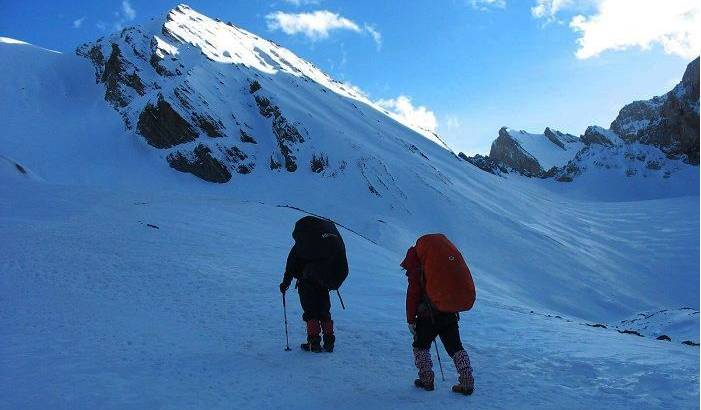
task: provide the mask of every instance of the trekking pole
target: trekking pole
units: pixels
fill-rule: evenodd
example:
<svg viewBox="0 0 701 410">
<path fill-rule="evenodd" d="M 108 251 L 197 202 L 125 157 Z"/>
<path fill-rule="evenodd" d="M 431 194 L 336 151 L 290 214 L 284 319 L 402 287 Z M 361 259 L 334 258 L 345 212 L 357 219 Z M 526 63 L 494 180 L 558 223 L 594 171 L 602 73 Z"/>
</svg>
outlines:
<svg viewBox="0 0 701 410">
<path fill-rule="evenodd" d="M 290 347 L 289 346 L 288 325 L 287 317 L 286 312 L 286 305 L 285 292 L 283 292 L 282 295 L 283 304 L 284 320 L 285 328 L 286 344 L 285 351 L 291 351 Z"/>
<path fill-rule="evenodd" d="M 439 365 L 440 370 L 443 383 L 444 381 L 445 383 L 445 377 L 443 369 L 442 364 L 439 353 L 436 340 L 434 338 L 434 345 L 436 350 L 437 358 Z"/>
<path fill-rule="evenodd" d="M 440 357 L 436 339 L 434 338 L 433 342 L 434 344 L 441 373 L 442 381 L 445 382 L 445 377 Z M 435 328 L 436 324 L 433 309 L 430 303 L 428 303 L 428 306 L 432 323 Z M 421 281 L 423 285 L 423 276 L 421 276 Z"/>
<path fill-rule="evenodd" d="M 345 306 L 342 298 L 340 294 L 340 291 L 337 289 L 336 291 L 341 304 L 343 310 L 345 310 Z"/>
</svg>

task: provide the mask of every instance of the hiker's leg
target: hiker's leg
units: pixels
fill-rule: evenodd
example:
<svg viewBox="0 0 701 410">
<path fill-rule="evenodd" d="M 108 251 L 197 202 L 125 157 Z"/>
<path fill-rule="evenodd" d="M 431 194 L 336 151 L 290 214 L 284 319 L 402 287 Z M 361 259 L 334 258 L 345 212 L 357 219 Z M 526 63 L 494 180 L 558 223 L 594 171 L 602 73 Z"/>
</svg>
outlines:
<svg viewBox="0 0 701 410">
<path fill-rule="evenodd" d="M 430 318 L 426 318 L 418 317 L 416 323 L 416 334 L 412 345 L 413 347 L 414 358 L 419 377 L 417 385 L 421 384 L 420 387 L 429 386 L 432 388 L 434 381 L 434 373 L 432 369 L 432 363 L 430 351 L 431 344 L 436 336 L 436 328 Z"/>
<path fill-rule="evenodd" d="M 454 362 L 457 371 L 459 375 L 459 383 L 453 387 L 453 391 L 464 394 L 472 394 L 474 387 L 474 382 L 473 373 L 468 353 L 464 349 L 460 339 L 458 320 L 458 316 L 454 314 L 454 318 L 445 318 L 439 334 L 442 342 L 446 350 Z"/>
<path fill-rule="evenodd" d="M 302 349 L 307 350 L 320 351 L 321 335 L 321 325 L 320 320 L 318 294 L 313 283 L 301 279 L 298 283 L 298 290 L 303 311 L 302 319 L 306 322 L 307 338 L 307 343 L 301 345 Z"/>
<path fill-rule="evenodd" d="M 318 290 L 319 310 L 319 314 L 323 335 L 324 349 L 328 352 L 332 352 L 334 348 L 336 339 L 334 332 L 334 323 L 331 317 L 330 308 L 331 305 L 329 291 L 326 289 L 320 286 Z"/>
</svg>

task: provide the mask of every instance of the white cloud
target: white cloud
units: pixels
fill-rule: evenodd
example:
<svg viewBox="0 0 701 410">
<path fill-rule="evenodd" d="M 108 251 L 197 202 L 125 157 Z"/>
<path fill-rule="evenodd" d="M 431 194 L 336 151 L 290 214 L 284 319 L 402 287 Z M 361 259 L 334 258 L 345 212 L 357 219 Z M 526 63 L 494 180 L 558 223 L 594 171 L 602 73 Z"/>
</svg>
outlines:
<svg viewBox="0 0 701 410">
<path fill-rule="evenodd" d="M 335 30 L 346 30 L 358 33 L 364 33 L 369 35 L 374 41 L 378 52 L 381 48 L 382 44 L 382 34 L 373 26 L 366 23 L 362 27 L 357 23 L 336 13 L 325 10 L 318 10 L 313 12 L 289 13 L 278 11 L 266 15 L 267 26 L 270 31 L 280 30 L 287 34 L 292 35 L 301 34 L 314 41 L 328 38 L 331 32 Z"/>
<path fill-rule="evenodd" d="M 379 106 L 394 115 L 400 122 L 418 127 L 432 132 L 436 132 L 438 124 L 434 113 L 424 106 L 414 106 L 409 96 L 401 95 L 395 99 L 382 99 L 374 102 Z"/>
<path fill-rule="evenodd" d="M 506 7 L 506 0 L 469 0 L 472 7 L 478 10 L 485 11 L 491 8 L 502 8 L 502 9 Z"/>
<path fill-rule="evenodd" d="M 365 30 L 369 33 L 376 45 L 376 47 L 378 51 L 381 49 L 382 45 L 382 37 L 381 33 L 376 30 L 373 26 L 366 24 L 364 26 Z"/>
<path fill-rule="evenodd" d="M 557 16 L 568 10 L 571 15 L 579 13 L 570 18 L 569 27 L 579 35 L 577 42 L 579 47 L 576 53 L 577 58 L 584 59 L 594 57 L 608 50 L 623 50 L 635 47 L 647 49 L 656 44 L 661 45 L 666 53 L 679 55 L 688 59 L 698 56 L 701 46 L 701 37 L 697 27 L 701 27 L 701 5 L 698 0 L 537 0 L 530 13 L 536 18 L 545 19 L 547 23 L 554 21 L 562 22 Z"/>
<path fill-rule="evenodd" d="M 78 19 L 77 19 L 72 22 L 72 26 L 77 29 L 81 27 L 83 23 L 86 19 L 86 17 L 82 17 Z"/>
<path fill-rule="evenodd" d="M 305 5 L 315 5 L 320 3 L 320 0 L 284 0 L 285 2 L 295 6 L 298 7 Z"/>
<path fill-rule="evenodd" d="M 698 0 L 670 0 L 666 1 L 644 0 L 599 0 L 595 14 L 590 16 L 578 15 L 572 18 L 569 25 L 574 31 L 580 33 L 580 37 L 577 41 L 579 48 L 576 53 L 577 58 L 584 59 L 596 56 L 607 50 L 623 50 L 633 47 L 647 49 L 655 44 L 660 44 L 666 53 L 678 55 L 688 59 L 698 56 L 701 45 L 699 30 L 701 26 L 701 6 Z"/>
<path fill-rule="evenodd" d="M 121 4 L 122 6 L 122 13 L 125 18 L 130 21 L 134 20 L 136 16 L 136 12 L 128 0 L 123 0 Z"/>
<path fill-rule="evenodd" d="M 531 8 L 531 13 L 534 17 L 539 18 L 544 18 L 548 21 L 555 21 L 557 13 L 573 3 L 573 0 L 537 0 L 536 5 Z"/>
<path fill-rule="evenodd" d="M 356 23 L 351 20 L 326 10 L 319 10 L 319 11 L 300 13 L 286 13 L 281 11 L 277 11 L 266 16 L 267 24 L 269 30 L 282 30 L 284 33 L 292 35 L 301 33 L 313 41 L 328 38 L 330 32 L 334 30 L 348 30 L 356 32 L 362 32 L 361 28 Z"/>
</svg>

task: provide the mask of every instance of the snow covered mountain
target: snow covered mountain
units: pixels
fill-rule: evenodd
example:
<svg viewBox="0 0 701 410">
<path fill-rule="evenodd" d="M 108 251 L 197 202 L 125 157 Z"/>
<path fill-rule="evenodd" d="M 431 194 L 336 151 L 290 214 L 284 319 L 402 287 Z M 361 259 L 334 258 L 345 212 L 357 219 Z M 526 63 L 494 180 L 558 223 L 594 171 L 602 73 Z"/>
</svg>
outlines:
<svg viewBox="0 0 701 410">
<path fill-rule="evenodd" d="M 697 343 L 698 313 L 699 299 L 699 215 L 698 168 L 683 163 L 669 178 L 644 178 L 646 186 L 617 183 L 606 172 L 586 184 L 589 170 L 566 185 L 549 178 L 501 178 L 460 161 L 435 135 L 396 121 L 353 88 L 335 81 L 282 47 L 181 5 L 144 26 L 129 28 L 78 48 L 78 55 L 63 54 L 10 39 L 0 39 L 0 231 L 7 240 L 0 249 L 0 333 L 0 372 L 14 376 L 0 390 L 8 408 L 143 407 L 317 407 L 464 408 L 465 402 L 438 390 L 435 396 L 416 396 L 410 383 L 413 370 L 403 316 L 405 278 L 398 266 L 407 248 L 423 232 L 444 232 L 460 247 L 473 272 L 479 294 L 475 310 L 461 316 L 462 335 L 475 364 L 478 390 L 472 400 L 481 408 L 526 407 L 689 407 L 698 402 L 698 349 L 681 343 L 686 337 Z M 281 352 L 280 296 L 277 286 L 290 244 L 290 227 L 307 211 L 337 220 L 347 245 L 351 273 L 342 290 L 348 311 L 337 310 L 338 351 L 312 363 L 298 353 Z M 582 142 L 550 129 L 542 135 L 503 131 L 542 167 L 573 159 L 580 143 L 604 147 L 608 130 L 593 129 Z M 302 337 L 298 307 L 288 297 L 292 342 Z M 628 324 L 627 320 L 663 310 L 682 313 Z M 645 161 L 632 157 L 641 174 L 654 154 L 646 151 Z M 646 143 L 629 143 L 624 149 L 659 150 Z M 672 335 L 672 343 L 656 340 L 658 329 Z M 638 330 L 645 338 L 614 331 Z"/>
<path fill-rule="evenodd" d="M 499 130 L 499 136 L 493 143 L 488 157 L 477 155 L 473 157 L 467 157 L 464 153 L 459 154 L 461 158 L 489 172 L 496 173 L 506 173 L 510 170 L 514 170 L 525 176 L 541 176 L 554 167 L 559 167 L 567 164 L 584 145 L 583 141 L 575 136 L 546 128 L 542 134 L 530 134 L 523 130 L 517 131 L 504 127 Z"/>
<path fill-rule="evenodd" d="M 211 19 L 183 4 L 168 12 L 163 22 L 153 20 L 149 26 L 129 28 L 79 48 L 78 54 L 91 60 L 95 67 L 97 81 L 105 85 L 105 97 L 120 113 L 127 127 L 143 136 L 148 144 L 167 152 L 166 158 L 171 167 L 213 182 L 228 182 L 234 174 L 242 175 L 280 170 L 292 173 L 301 168 L 328 175 L 343 173 L 348 165 L 372 178 L 381 177 L 371 170 L 373 158 L 361 153 L 352 159 L 338 149 L 337 145 L 349 145 L 356 134 L 362 133 L 373 138 L 384 138 L 390 119 L 353 87 L 336 81 L 290 51 L 230 24 Z M 398 138 L 399 149 L 420 152 L 418 148 Z M 438 136 L 416 129 L 436 142 Z M 369 190 L 381 189 L 368 182 Z M 329 111 L 338 116 L 331 121 Z"/>
<path fill-rule="evenodd" d="M 488 172 L 503 174 L 512 171 L 526 176 L 547 178 L 554 177 L 557 181 L 570 182 L 590 169 L 621 169 L 627 177 L 640 176 L 645 177 L 659 175 L 666 179 L 679 170 L 688 170 L 686 164 L 699 165 L 699 58 L 689 64 L 679 84 L 666 94 L 646 101 L 637 101 L 623 107 L 608 129 L 591 125 L 580 138 L 548 129 L 542 134 L 529 134 L 524 131 L 515 132 L 506 128 L 502 128 L 497 139 L 493 142 L 489 156 L 468 157 L 461 153 L 460 157 Z M 643 162 L 642 167 L 635 162 Z"/>
</svg>

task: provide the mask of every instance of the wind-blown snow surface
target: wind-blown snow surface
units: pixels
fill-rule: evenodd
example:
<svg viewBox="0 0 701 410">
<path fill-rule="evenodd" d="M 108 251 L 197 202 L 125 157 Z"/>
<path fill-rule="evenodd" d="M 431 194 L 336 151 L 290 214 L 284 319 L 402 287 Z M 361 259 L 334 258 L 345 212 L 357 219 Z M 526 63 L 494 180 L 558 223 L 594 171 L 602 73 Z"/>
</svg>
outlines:
<svg viewBox="0 0 701 410">
<path fill-rule="evenodd" d="M 403 256 L 342 229 L 350 258 L 351 275 L 341 290 L 348 310 L 342 311 L 333 299 L 338 341 L 335 353 L 314 355 L 300 351 L 296 345 L 305 337 L 296 293 L 288 292 L 291 352 L 284 352 L 282 309 L 277 285 L 291 240 L 289 230 L 302 214 L 293 210 L 217 197 L 129 192 L 3 181 L 0 185 L 0 228 L 6 240 L 0 252 L 2 290 L 0 366 L 5 377 L 0 386 L 1 408 L 245 408 L 253 405 L 263 408 L 515 408 L 694 408 L 698 403 L 698 348 L 584 326 L 581 322 L 533 314 L 523 307 L 501 304 L 483 290 L 474 310 L 461 316 L 462 337 L 475 369 L 477 391 L 469 399 L 449 392 L 455 370 L 444 352 L 441 356 L 449 379 L 431 394 L 412 387 L 414 372 L 409 335 L 403 319 L 405 277 L 396 265 Z M 482 290 L 489 289 L 482 272 L 475 269 Z"/>
<path fill-rule="evenodd" d="M 521 147 L 529 154 L 537 160 L 543 169 L 547 171 L 554 166 L 562 166 L 572 159 L 579 150 L 584 147 L 584 143 L 579 140 L 579 138 L 570 135 L 562 134 L 558 136 L 553 135 L 562 143 L 562 147 L 557 145 L 546 137 L 544 134 L 536 134 L 528 133 L 522 130 L 518 131 L 509 128 L 508 132 L 511 137 L 518 142 Z"/>
<path fill-rule="evenodd" d="M 552 192 L 546 182 L 493 176 L 468 165 L 449 152 L 390 120 L 378 134 L 323 140 L 341 158 L 368 154 L 360 167 L 337 178 L 301 168 L 295 173 L 254 173 L 219 186 L 168 169 L 163 154 L 123 127 L 119 114 L 107 105 L 87 60 L 22 44 L 0 45 L 0 116 L 4 129 L 0 137 L 0 233 L 5 239 L 1 248 L 0 373 L 9 375 L 0 386 L 1 405 L 8 408 L 143 407 L 318 407 L 386 407 L 465 406 L 466 401 L 483 408 L 544 407 L 693 407 L 698 401 L 698 349 L 584 326 L 580 322 L 614 322 L 644 311 L 690 307 L 699 309 L 699 195 L 640 200 L 634 192 L 610 202 Z M 402 315 L 405 278 L 398 268 L 405 249 L 422 233 L 444 231 L 462 250 L 473 271 L 478 290 L 477 308 L 462 317 L 463 335 L 476 369 L 478 389 L 472 398 L 450 396 L 445 383 L 433 394 L 414 391 L 410 344 Z M 352 274 L 342 289 L 349 311 L 335 311 L 340 345 L 334 354 L 310 357 L 282 351 L 283 331 L 277 286 L 291 240 L 290 229 L 301 213 L 275 205 L 290 205 L 328 216 L 364 236 L 345 231 Z M 297 344 L 303 336 L 295 294 L 289 294 L 292 341 Z M 319 106 L 320 112 L 346 125 L 345 120 Z M 382 195 L 367 191 L 371 180 Z M 366 115 L 381 115 L 363 105 Z M 571 322 L 540 314 L 562 315 Z M 698 185 L 698 173 L 688 177 Z"/>
</svg>

